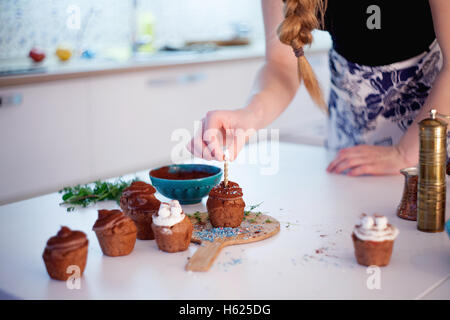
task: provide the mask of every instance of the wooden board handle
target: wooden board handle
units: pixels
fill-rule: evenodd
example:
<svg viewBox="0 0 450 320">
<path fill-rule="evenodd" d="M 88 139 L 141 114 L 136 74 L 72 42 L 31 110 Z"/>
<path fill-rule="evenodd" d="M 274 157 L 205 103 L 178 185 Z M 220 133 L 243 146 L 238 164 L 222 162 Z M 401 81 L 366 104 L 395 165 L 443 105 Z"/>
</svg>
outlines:
<svg viewBox="0 0 450 320">
<path fill-rule="evenodd" d="M 204 244 L 198 248 L 194 255 L 190 259 L 186 266 L 186 270 L 191 271 L 208 271 L 217 256 L 222 248 L 224 244 L 220 241 L 216 241 L 212 242 L 204 242 Z"/>
</svg>

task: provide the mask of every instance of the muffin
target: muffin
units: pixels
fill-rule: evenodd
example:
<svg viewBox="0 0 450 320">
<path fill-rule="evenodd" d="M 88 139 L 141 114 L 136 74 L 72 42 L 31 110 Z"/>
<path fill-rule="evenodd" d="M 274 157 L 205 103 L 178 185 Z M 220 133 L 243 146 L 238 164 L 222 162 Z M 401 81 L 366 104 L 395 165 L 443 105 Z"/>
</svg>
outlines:
<svg viewBox="0 0 450 320">
<path fill-rule="evenodd" d="M 63 225 L 56 236 L 51 237 L 47 242 L 46 247 L 43 253 L 43 259 L 48 273 L 51 278 L 64 281 L 68 279 L 74 272 L 67 268 L 74 265 L 79 267 L 80 271 L 80 277 L 83 273 L 86 265 L 88 249 L 88 240 L 85 233 L 78 231 L 73 231 Z"/>
<path fill-rule="evenodd" d="M 173 200 L 169 203 L 161 203 L 158 213 L 153 216 L 152 228 L 156 239 L 156 242 L 160 250 L 171 253 L 175 252 L 184 251 L 189 247 L 193 230 L 192 224 L 189 218 L 184 214 L 178 200 Z"/>
<path fill-rule="evenodd" d="M 120 200 L 120 206 L 124 213 L 133 220 L 137 228 L 137 239 L 144 240 L 152 240 L 155 238 L 151 227 L 152 221 L 152 215 L 158 211 L 161 202 L 154 196 L 156 189 L 151 185 L 141 181 L 137 181 L 132 183 L 129 187 L 123 190 Z"/>
<path fill-rule="evenodd" d="M 369 266 L 373 265 L 380 266 L 385 266 L 389 264 L 390 258 L 392 253 L 394 241 L 400 231 L 389 223 L 386 217 L 378 214 L 371 216 L 365 214 L 361 215 L 359 223 L 355 227 L 352 236 L 355 252 L 356 259 L 359 264 L 365 266 Z"/>
<path fill-rule="evenodd" d="M 134 249 L 137 233 L 137 229 L 132 219 L 124 215 L 124 213 L 119 210 L 98 210 L 98 218 L 93 227 L 103 253 L 108 256 L 119 256 L 128 255 Z"/>
<path fill-rule="evenodd" d="M 244 215 L 245 203 L 243 199 L 243 194 L 242 190 L 236 182 L 229 181 L 225 188 L 224 182 L 222 182 L 210 191 L 206 206 L 211 224 L 215 227 L 229 227 L 234 228 L 241 225 Z"/>
</svg>

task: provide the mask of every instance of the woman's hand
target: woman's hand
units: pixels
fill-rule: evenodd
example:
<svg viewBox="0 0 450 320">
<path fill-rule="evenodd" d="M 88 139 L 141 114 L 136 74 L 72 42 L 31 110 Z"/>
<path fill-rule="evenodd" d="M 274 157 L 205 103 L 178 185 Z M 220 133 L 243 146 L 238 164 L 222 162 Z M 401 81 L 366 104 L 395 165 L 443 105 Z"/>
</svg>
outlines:
<svg viewBox="0 0 450 320">
<path fill-rule="evenodd" d="M 253 117 L 251 111 L 244 109 L 237 110 L 220 110 L 208 112 L 202 120 L 202 126 L 196 132 L 194 138 L 185 146 L 194 156 L 208 160 L 224 160 L 224 156 L 223 152 L 225 146 L 229 151 L 230 161 L 234 160 L 246 142 L 248 137 L 255 131 L 252 127 Z"/>
<path fill-rule="evenodd" d="M 397 146 L 381 146 L 360 145 L 340 150 L 334 160 L 329 165 L 326 172 L 335 173 L 341 173 L 348 170 L 347 175 L 351 176 L 370 175 L 388 175 L 399 174 L 400 169 L 415 165 L 407 161 Z"/>
</svg>

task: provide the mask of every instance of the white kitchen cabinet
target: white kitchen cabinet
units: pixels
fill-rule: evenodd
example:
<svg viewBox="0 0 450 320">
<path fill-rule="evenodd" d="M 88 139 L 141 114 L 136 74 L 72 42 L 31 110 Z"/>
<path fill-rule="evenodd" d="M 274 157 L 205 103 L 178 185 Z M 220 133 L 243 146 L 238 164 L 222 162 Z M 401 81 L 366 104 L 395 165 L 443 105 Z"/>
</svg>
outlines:
<svg viewBox="0 0 450 320">
<path fill-rule="evenodd" d="M 90 138 L 89 129 L 87 121 L 88 117 L 87 83 L 81 79 L 77 80 L 44 83 L 0 89 L 0 96 L 7 96 L 11 94 L 17 94 L 22 96 L 22 102 L 16 105 L 2 106 L 0 112 L 0 202 L 11 201 L 33 195 L 56 190 L 61 186 L 90 178 L 90 146 L 87 142 Z"/>
</svg>

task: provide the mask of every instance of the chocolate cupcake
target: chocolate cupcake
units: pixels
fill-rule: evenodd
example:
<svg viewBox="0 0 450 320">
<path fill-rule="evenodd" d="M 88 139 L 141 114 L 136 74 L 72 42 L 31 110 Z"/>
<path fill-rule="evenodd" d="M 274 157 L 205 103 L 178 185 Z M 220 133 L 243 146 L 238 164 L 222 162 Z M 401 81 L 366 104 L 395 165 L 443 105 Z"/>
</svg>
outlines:
<svg viewBox="0 0 450 320">
<path fill-rule="evenodd" d="M 124 215 L 124 213 L 119 210 L 98 210 L 98 218 L 93 227 L 103 253 L 108 256 L 119 256 L 128 255 L 134 249 L 137 233 L 137 229 L 132 219 Z"/>
<path fill-rule="evenodd" d="M 132 183 L 129 187 L 123 190 L 120 200 L 120 206 L 124 213 L 133 220 L 137 228 L 137 238 L 141 240 L 152 240 L 155 238 L 151 227 L 152 221 L 152 215 L 158 211 L 161 202 L 154 196 L 156 189 L 151 185 L 141 181 L 137 181 Z"/>
<path fill-rule="evenodd" d="M 364 213 L 360 218 L 359 224 L 355 226 L 352 236 L 355 252 L 356 259 L 359 264 L 365 266 L 369 266 L 373 265 L 380 266 L 385 266 L 389 264 L 390 258 L 392 253 L 394 241 L 399 232 L 397 228 L 389 224 L 387 218 L 381 215 L 368 216 Z"/>
<path fill-rule="evenodd" d="M 229 227 L 234 228 L 239 226 L 242 222 L 244 214 L 245 203 L 243 199 L 243 194 L 242 190 L 236 182 L 228 181 L 226 188 L 223 181 L 210 191 L 206 206 L 211 224 L 215 227 Z"/>
<path fill-rule="evenodd" d="M 48 273 L 51 278 L 58 280 L 66 280 L 73 274 L 73 270 L 67 268 L 71 266 L 77 266 L 80 271 L 80 277 L 83 273 L 86 265 L 88 248 L 88 240 L 85 233 L 78 231 L 73 231 L 63 225 L 57 235 L 50 238 L 47 242 L 46 247 L 43 253 L 43 259 Z"/>
<path fill-rule="evenodd" d="M 171 253 L 175 252 L 184 251 L 189 247 L 193 230 L 192 224 L 189 218 L 184 214 L 178 200 L 173 200 L 169 203 L 161 203 L 158 213 L 153 216 L 152 228 L 156 239 L 157 244 L 160 250 Z"/>
</svg>

